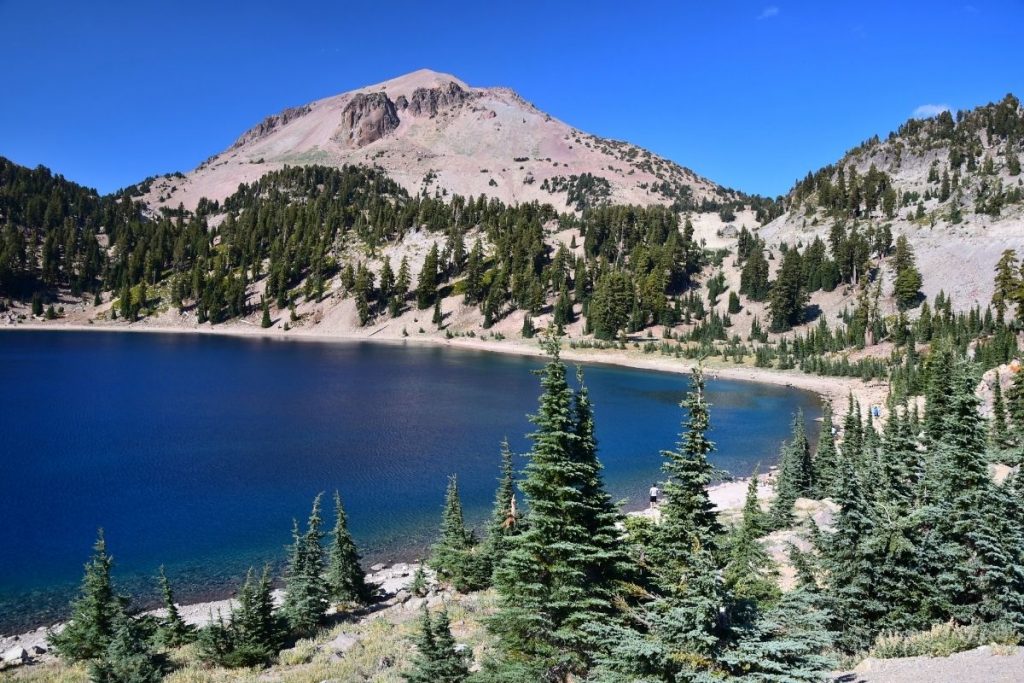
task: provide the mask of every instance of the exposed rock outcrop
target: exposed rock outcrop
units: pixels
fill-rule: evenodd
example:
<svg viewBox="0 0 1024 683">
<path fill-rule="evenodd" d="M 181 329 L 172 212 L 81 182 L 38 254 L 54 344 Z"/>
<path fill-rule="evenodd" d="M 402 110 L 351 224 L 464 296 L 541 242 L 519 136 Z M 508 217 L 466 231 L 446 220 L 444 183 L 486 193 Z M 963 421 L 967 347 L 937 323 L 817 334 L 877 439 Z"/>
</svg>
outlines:
<svg viewBox="0 0 1024 683">
<path fill-rule="evenodd" d="M 453 108 L 462 104 L 470 98 L 470 94 L 454 82 L 450 82 L 443 86 L 435 88 L 417 88 L 409 101 L 409 110 L 413 115 L 435 117 L 439 111 Z"/>
<path fill-rule="evenodd" d="M 242 146 L 247 143 L 264 137 L 280 127 L 299 117 L 303 116 L 311 111 L 310 105 L 304 105 L 286 109 L 275 115 L 269 116 L 252 128 L 247 131 L 235 141 L 231 148 L 234 149 Z"/>
<path fill-rule="evenodd" d="M 357 148 L 371 143 L 387 135 L 396 129 L 400 122 L 394 102 L 384 92 L 356 93 L 343 110 L 341 125 L 334 138 Z"/>
</svg>

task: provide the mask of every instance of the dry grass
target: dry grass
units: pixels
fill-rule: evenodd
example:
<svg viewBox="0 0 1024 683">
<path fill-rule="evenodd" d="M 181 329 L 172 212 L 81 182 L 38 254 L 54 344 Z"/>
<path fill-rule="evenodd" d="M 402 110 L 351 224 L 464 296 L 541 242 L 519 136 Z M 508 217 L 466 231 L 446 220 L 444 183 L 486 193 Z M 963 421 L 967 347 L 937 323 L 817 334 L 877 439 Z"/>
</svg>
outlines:
<svg viewBox="0 0 1024 683">
<path fill-rule="evenodd" d="M 398 683 L 403 680 L 401 675 L 410 665 L 415 651 L 411 640 L 418 626 L 413 612 L 397 610 L 358 624 L 346 623 L 322 631 L 312 638 L 298 641 L 295 646 L 282 652 L 277 663 L 265 669 L 229 669 L 207 666 L 199 661 L 194 645 L 180 648 L 168 653 L 174 669 L 164 680 L 168 683 L 251 683 L 270 681 L 281 683 L 319 683 L 323 681 L 365 681 L 375 683 Z M 458 642 L 467 644 L 475 652 L 480 652 L 486 644 L 486 634 L 481 618 L 494 610 L 494 597 L 492 591 L 452 601 L 448 609 L 454 635 Z M 88 683 L 87 666 L 67 664 L 59 660 L 0 672 L 0 681 L 16 681 L 20 683 Z M 343 656 L 338 656 L 326 645 L 343 633 L 354 635 L 359 642 Z"/>
</svg>

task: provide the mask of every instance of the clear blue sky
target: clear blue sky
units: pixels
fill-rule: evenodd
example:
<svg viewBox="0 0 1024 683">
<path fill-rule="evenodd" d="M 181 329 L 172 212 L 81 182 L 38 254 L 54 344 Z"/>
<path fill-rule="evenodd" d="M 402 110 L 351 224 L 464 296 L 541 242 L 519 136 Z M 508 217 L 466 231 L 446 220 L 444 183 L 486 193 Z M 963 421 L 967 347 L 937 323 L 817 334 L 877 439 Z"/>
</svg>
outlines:
<svg viewBox="0 0 1024 683">
<path fill-rule="evenodd" d="M 48 0 L 0 0 L 0 154 L 26 165 L 45 164 L 69 178 L 108 192 L 153 174 L 193 168 L 271 112 L 426 67 L 451 73 L 474 85 L 507 85 L 550 114 L 586 131 L 643 145 L 727 186 L 764 194 L 780 194 L 808 171 L 835 160 L 843 151 L 876 133 L 884 136 L 924 104 L 968 108 L 1013 93 L 1024 97 L 1024 3 L 1004 1 L 936 2 L 553 2 L 261 2 L 59 2 Z"/>
</svg>

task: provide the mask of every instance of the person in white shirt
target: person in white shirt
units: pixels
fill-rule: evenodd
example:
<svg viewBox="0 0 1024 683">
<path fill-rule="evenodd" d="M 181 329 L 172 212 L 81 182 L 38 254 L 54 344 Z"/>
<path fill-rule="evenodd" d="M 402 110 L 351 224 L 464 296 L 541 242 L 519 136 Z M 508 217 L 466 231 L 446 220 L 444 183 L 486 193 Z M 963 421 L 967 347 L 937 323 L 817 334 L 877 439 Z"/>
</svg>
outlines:
<svg viewBox="0 0 1024 683">
<path fill-rule="evenodd" d="M 657 483 L 652 483 L 649 493 L 650 497 L 650 507 L 655 508 L 658 503 L 658 497 L 660 492 L 656 484 Z"/>
</svg>

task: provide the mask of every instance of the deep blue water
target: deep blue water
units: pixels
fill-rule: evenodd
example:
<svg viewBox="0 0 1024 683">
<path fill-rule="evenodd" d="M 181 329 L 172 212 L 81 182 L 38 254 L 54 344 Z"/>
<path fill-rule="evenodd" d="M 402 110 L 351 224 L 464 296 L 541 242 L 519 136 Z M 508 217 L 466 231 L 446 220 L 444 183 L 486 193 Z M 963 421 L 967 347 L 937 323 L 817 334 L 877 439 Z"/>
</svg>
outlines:
<svg viewBox="0 0 1024 683">
<path fill-rule="evenodd" d="M 183 601 L 222 596 L 235 587 L 248 566 L 282 559 L 294 518 L 304 519 L 316 492 L 340 490 L 353 532 L 367 560 L 394 560 L 422 555 L 437 527 L 447 475 L 457 472 L 467 516 L 477 523 L 487 515 L 496 481 L 500 440 L 507 435 L 517 453 L 528 451 L 529 414 L 536 408 L 540 360 L 439 347 L 380 343 L 308 343 L 186 335 L 16 331 L 0 333 L 0 633 L 59 618 L 80 577 L 98 527 L 104 527 L 122 590 L 152 597 L 154 572 L 164 563 Z M 682 375 L 592 365 L 586 367 L 607 484 L 615 497 L 640 505 L 651 481 L 659 478 L 660 451 L 674 446 L 683 414 L 678 405 L 688 386 Z M 716 465 L 740 477 L 774 462 L 795 410 L 802 407 L 813 430 L 820 410 L 815 396 L 784 387 L 713 380 L 709 385 Z"/>
</svg>

